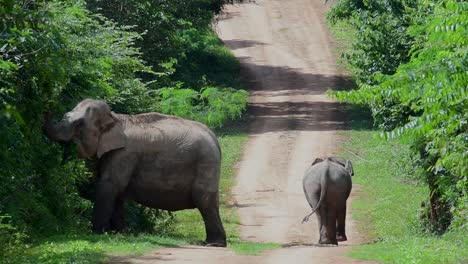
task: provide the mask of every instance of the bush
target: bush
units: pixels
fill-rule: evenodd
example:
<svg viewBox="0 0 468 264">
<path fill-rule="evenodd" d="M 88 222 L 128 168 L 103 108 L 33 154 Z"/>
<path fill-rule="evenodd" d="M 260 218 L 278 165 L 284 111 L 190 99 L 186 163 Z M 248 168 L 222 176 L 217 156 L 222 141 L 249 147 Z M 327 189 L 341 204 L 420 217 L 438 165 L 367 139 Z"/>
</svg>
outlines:
<svg viewBox="0 0 468 264">
<path fill-rule="evenodd" d="M 135 72 L 150 71 L 138 57 L 139 51 L 131 46 L 140 35 L 128 31 L 126 27 L 120 27 L 98 15 L 94 15 L 85 9 L 83 1 L 19 1 L 3 0 L 0 9 L 0 19 L 4 29 L 0 36 L 0 129 L 2 133 L 0 140 L 0 158 L 2 162 L 0 169 L 0 215 L 11 215 L 10 225 L 32 237 L 74 229 L 88 228 L 89 222 L 84 216 L 90 207 L 89 202 L 80 198 L 76 186 L 78 182 L 86 181 L 89 175 L 83 162 L 75 159 L 63 159 L 64 153 L 60 146 L 49 142 L 42 133 L 43 117 L 47 111 L 62 113 L 69 110 L 84 97 L 94 97 L 105 98 L 117 105 L 121 102 L 123 111 L 130 112 L 142 111 L 150 104 L 146 95 L 147 86 L 135 77 Z M 13 240 L 15 232 L 8 234 Z"/>
<path fill-rule="evenodd" d="M 412 42 L 412 37 L 406 33 L 406 29 L 412 23 L 412 10 L 418 5 L 417 0 L 399 0 L 395 1 L 379 0 L 375 1 L 355 0 L 342 0 L 335 6 L 328 15 L 328 19 L 333 23 L 339 20 L 346 19 L 357 29 L 358 33 L 353 43 L 353 51 L 348 54 L 343 54 L 354 71 L 353 74 L 360 83 L 369 84 L 375 84 L 380 82 L 375 77 L 382 74 L 393 74 L 401 63 L 407 62 L 409 59 L 408 51 L 410 50 Z"/>
<path fill-rule="evenodd" d="M 103 10 L 115 15 L 118 24 L 101 15 L 87 10 L 84 0 L 63 0 L 35 1 L 0 0 L 0 86 L 0 159 L 2 163 L 0 170 L 0 201 L 1 231 L 0 248 L 7 250 L 21 243 L 23 234 L 33 239 L 55 233 L 89 230 L 91 209 L 91 202 L 82 196 L 92 199 L 92 190 L 83 191 L 93 178 L 86 163 L 69 155 L 74 149 L 68 145 L 51 144 L 42 131 L 45 113 L 53 112 L 58 116 L 71 109 L 84 98 L 99 98 L 107 100 L 115 112 L 130 114 L 153 111 L 161 109 L 168 113 L 193 117 L 212 126 L 220 126 L 224 122 L 239 115 L 246 105 L 246 92 L 229 89 L 221 79 L 216 87 L 201 88 L 212 82 L 204 79 L 203 75 L 210 76 L 205 66 L 191 65 L 198 69 L 194 83 L 196 98 L 184 112 L 167 106 L 173 100 L 177 100 L 178 92 L 171 92 L 176 96 L 161 97 L 163 84 L 184 91 L 178 80 L 172 77 L 174 70 L 184 71 L 178 62 L 186 59 L 186 47 L 201 31 L 200 43 L 190 49 L 211 56 L 222 54 L 221 58 L 230 58 L 225 65 L 231 71 L 225 76 L 236 76 L 236 65 L 225 49 L 220 48 L 220 42 L 208 28 L 213 14 L 220 11 L 224 1 L 201 0 L 197 1 L 158 2 L 159 6 L 152 6 L 155 1 L 125 1 L 132 4 L 123 9 L 115 7 L 122 1 L 88 1 L 89 6 L 113 2 Z M 152 229 L 162 233 L 161 228 L 170 228 L 171 217 L 159 210 L 152 210 L 130 203 L 129 208 L 130 231 L 148 231 Z M 181 74 L 181 79 L 188 80 L 194 76 Z M 147 66 L 141 58 L 143 54 L 152 67 Z M 7 222 L 4 216 L 9 215 Z"/>
<path fill-rule="evenodd" d="M 246 104 L 248 97 L 248 92 L 241 90 L 237 91 L 229 88 L 222 89 L 218 89 L 214 87 L 205 87 L 199 92 L 189 89 L 164 88 L 159 90 L 160 99 L 158 106 L 160 112 L 180 116 L 199 121 L 206 124 L 211 127 L 220 127 L 228 120 L 234 120 L 241 116 Z"/>
<path fill-rule="evenodd" d="M 431 190 L 430 203 L 430 217 L 433 230 L 439 233 L 444 232 L 452 222 L 453 228 L 467 229 L 468 180 L 467 175 L 468 158 L 466 154 L 468 133 L 468 117 L 467 74 L 467 51 L 468 5 L 464 2 L 449 0 L 441 1 L 421 1 L 424 7 L 432 10 L 425 19 L 425 23 L 418 23 L 410 27 L 408 31 L 416 41 L 412 48 L 411 59 L 408 63 L 401 64 L 394 75 L 382 77 L 379 85 L 361 85 L 359 90 L 335 93 L 340 100 L 368 105 L 375 111 L 389 106 L 388 101 L 393 103 L 392 109 L 405 108 L 405 114 L 409 116 L 392 131 L 384 135 L 392 137 L 403 136 L 413 143 L 413 149 L 420 157 L 419 165 L 425 169 L 427 182 Z"/>
<path fill-rule="evenodd" d="M 141 50 L 145 59 L 154 70 L 160 72 L 158 80 L 152 83 L 152 88 L 156 89 L 164 87 L 174 87 L 181 82 L 187 86 L 198 91 L 206 85 L 221 86 L 237 86 L 229 79 L 238 78 L 239 69 L 236 61 L 224 62 L 223 57 L 222 44 L 210 27 L 214 15 L 222 10 L 222 6 L 229 1 L 219 0 L 197 0 L 191 1 L 177 0 L 173 1 L 161 0 L 150 1 L 144 0 L 132 0 L 123 2 L 119 0 L 88 0 L 88 8 L 95 13 L 100 13 L 121 25 L 135 25 L 134 30 L 144 36 L 135 43 Z M 148 80 L 153 80 L 152 76 L 142 75 Z"/>
<path fill-rule="evenodd" d="M 0 258 L 6 257 L 11 254 L 20 247 L 21 247 L 23 240 L 25 236 L 20 232 L 11 224 L 10 217 L 5 215 L 0 215 Z"/>
<path fill-rule="evenodd" d="M 232 1 L 216 0 L 176 1 L 169 2 L 164 0 L 153 1 L 139 0 L 126 1 L 108 0 L 100 1 L 92 0 L 87 2 L 88 8 L 94 12 L 101 13 L 108 18 L 116 21 L 120 24 L 135 25 L 135 30 L 144 36 L 136 43 L 141 49 L 145 59 L 154 70 L 159 72 L 157 80 L 152 80 L 150 85 L 151 95 L 157 98 L 148 109 L 148 111 L 157 111 L 169 114 L 176 115 L 202 122 L 211 127 L 219 127 L 229 120 L 239 118 L 247 103 L 247 93 L 243 91 L 236 91 L 240 86 L 239 76 L 240 66 L 228 49 L 224 47 L 219 39 L 210 27 L 213 16 L 221 11 L 224 4 Z"/>
</svg>

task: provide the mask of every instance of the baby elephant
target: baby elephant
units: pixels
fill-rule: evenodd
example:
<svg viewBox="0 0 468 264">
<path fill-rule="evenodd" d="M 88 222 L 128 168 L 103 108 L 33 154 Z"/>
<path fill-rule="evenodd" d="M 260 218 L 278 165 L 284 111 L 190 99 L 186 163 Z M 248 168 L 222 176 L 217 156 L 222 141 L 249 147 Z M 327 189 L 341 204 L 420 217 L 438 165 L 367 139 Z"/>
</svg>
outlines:
<svg viewBox="0 0 468 264">
<path fill-rule="evenodd" d="M 346 241 L 347 239 L 345 232 L 346 201 L 350 194 L 352 186 L 351 178 L 354 174 L 351 161 L 336 157 L 331 157 L 324 159 L 317 158 L 307 170 L 303 179 L 303 189 L 307 200 L 313 211 L 303 219 L 303 223 L 308 221 L 310 216 L 315 213 L 317 214 L 320 235 L 319 244 L 331 244 L 338 245 L 338 241 Z"/>
</svg>

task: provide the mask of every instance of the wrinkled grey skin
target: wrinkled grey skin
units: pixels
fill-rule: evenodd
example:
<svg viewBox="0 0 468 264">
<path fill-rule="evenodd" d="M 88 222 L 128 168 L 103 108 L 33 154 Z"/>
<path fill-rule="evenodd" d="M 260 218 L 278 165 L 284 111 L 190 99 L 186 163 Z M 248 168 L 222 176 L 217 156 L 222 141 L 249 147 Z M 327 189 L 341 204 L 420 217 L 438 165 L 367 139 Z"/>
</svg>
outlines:
<svg viewBox="0 0 468 264">
<path fill-rule="evenodd" d="M 316 213 L 318 221 L 319 231 L 320 235 L 319 244 L 332 244 L 337 245 L 339 241 L 346 241 L 347 239 L 345 232 L 346 206 L 346 202 L 350 194 L 352 187 L 352 183 L 351 178 L 354 174 L 351 161 L 335 157 L 329 157 L 324 160 L 317 158 L 307 170 L 303 179 L 303 189 L 307 200 L 313 211 L 303 219 L 303 223 L 307 221 L 312 214 Z"/>
<path fill-rule="evenodd" d="M 173 211 L 194 208 L 198 208 L 204 220 L 207 235 L 206 244 L 214 246 L 226 246 L 226 237 L 219 213 L 219 185 L 221 154 L 220 146 L 214 134 L 203 124 L 172 116 L 155 113 L 132 115 L 114 114 L 104 101 L 86 99 L 78 104 L 74 109 L 66 114 L 61 122 L 53 124 L 50 120 L 46 122 L 45 131 L 50 139 L 61 142 L 73 142 L 77 144 L 80 158 L 98 159 L 98 178 L 96 196 L 93 211 L 93 231 L 100 233 L 110 230 L 120 231 L 124 226 L 124 216 L 123 207 L 124 201 L 130 199 L 149 207 Z"/>
</svg>

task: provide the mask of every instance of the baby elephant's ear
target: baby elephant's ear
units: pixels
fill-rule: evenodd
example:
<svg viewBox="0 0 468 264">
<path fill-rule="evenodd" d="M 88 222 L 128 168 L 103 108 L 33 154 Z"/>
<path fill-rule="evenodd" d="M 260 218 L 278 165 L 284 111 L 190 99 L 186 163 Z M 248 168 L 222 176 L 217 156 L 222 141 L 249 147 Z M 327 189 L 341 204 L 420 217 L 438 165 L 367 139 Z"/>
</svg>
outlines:
<svg viewBox="0 0 468 264">
<path fill-rule="evenodd" d="M 314 165 L 318 163 L 323 162 L 323 159 L 319 158 L 316 158 L 312 163 L 312 165 Z"/>
<path fill-rule="evenodd" d="M 352 163 L 350 160 L 346 160 L 345 168 L 349 173 L 352 176 L 354 176 L 354 173 Z"/>
</svg>

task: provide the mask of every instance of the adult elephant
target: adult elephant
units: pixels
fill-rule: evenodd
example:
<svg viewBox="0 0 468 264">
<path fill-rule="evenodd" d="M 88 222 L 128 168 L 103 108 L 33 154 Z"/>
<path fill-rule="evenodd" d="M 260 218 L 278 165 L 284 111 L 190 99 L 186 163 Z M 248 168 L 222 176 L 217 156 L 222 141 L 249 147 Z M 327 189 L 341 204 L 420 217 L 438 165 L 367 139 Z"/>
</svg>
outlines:
<svg viewBox="0 0 468 264">
<path fill-rule="evenodd" d="M 320 237 L 319 244 L 332 244 L 337 245 L 339 241 L 346 241 L 347 239 L 345 232 L 346 206 L 346 202 L 350 194 L 352 187 L 351 177 L 355 174 L 354 173 L 351 161 L 336 157 L 329 157 L 325 159 L 317 158 L 307 170 L 303 179 L 303 189 L 307 200 L 313 211 L 303 219 L 303 223 L 308 221 L 309 217 L 316 212 L 317 215 Z"/>
<path fill-rule="evenodd" d="M 46 120 L 45 132 L 50 139 L 60 142 L 75 142 L 78 147 L 79 157 L 97 159 L 98 164 L 97 168 L 98 179 L 92 219 L 94 232 L 101 233 L 111 229 L 119 231 L 123 228 L 124 222 L 123 204 L 125 200 L 130 199 L 149 207 L 173 211 L 196 208 L 201 212 L 205 225 L 207 246 L 226 246 L 226 237 L 219 213 L 219 186 L 221 151 L 216 136 L 203 124 L 173 116 L 156 113 L 149 113 L 134 115 L 126 115 L 113 113 L 105 101 L 86 99 L 78 104 L 73 110 L 65 114 L 63 120 L 57 123 Z"/>
</svg>

